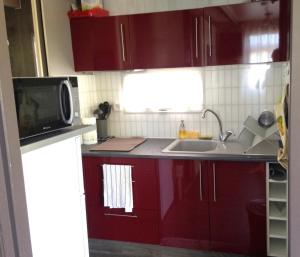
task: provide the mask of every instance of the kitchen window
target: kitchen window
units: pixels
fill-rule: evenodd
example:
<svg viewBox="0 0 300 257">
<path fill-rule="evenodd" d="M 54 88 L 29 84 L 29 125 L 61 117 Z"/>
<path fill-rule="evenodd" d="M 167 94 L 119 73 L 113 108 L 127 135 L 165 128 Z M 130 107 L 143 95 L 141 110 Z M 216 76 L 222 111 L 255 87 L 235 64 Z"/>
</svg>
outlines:
<svg viewBox="0 0 300 257">
<path fill-rule="evenodd" d="M 203 86 L 202 71 L 198 68 L 181 68 L 179 69 L 170 69 L 148 70 L 129 72 L 124 75 L 123 80 L 122 102 L 121 100 L 122 109 L 126 112 L 135 112 L 139 113 L 154 112 L 198 112 L 202 110 L 203 104 Z"/>
</svg>

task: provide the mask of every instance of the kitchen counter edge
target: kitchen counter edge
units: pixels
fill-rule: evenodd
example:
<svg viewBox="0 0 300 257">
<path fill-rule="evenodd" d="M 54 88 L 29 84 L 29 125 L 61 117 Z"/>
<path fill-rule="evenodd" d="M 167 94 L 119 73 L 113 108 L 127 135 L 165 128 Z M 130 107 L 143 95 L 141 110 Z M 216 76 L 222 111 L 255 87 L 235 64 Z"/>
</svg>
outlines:
<svg viewBox="0 0 300 257">
<path fill-rule="evenodd" d="M 254 161 L 273 162 L 277 162 L 277 158 L 276 151 L 270 151 L 266 149 L 266 151 L 246 153 L 241 152 L 240 154 L 218 154 L 214 153 L 192 154 L 165 153 L 161 151 L 176 139 L 152 139 L 148 138 L 145 142 L 129 152 L 107 151 L 90 151 L 94 145 L 82 145 L 82 153 L 83 157 L 104 157 L 127 158 L 146 158 L 151 159 L 155 158 L 160 159 L 175 159 L 198 160 L 213 160 L 236 161 Z"/>
</svg>

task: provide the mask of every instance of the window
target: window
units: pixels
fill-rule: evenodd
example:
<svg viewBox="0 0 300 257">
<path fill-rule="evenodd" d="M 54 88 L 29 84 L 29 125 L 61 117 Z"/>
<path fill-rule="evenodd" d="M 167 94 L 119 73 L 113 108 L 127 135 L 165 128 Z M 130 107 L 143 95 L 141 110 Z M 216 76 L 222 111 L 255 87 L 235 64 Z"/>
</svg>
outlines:
<svg viewBox="0 0 300 257">
<path fill-rule="evenodd" d="M 201 111 L 203 106 L 203 88 L 202 73 L 199 68 L 183 68 L 179 69 L 171 69 L 149 70 L 145 70 L 137 72 L 131 72 L 124 75 L 123 80 L 123 89 L 121 103 L 123 110 L 127 112 L 192 112 Z"/>
</svg>

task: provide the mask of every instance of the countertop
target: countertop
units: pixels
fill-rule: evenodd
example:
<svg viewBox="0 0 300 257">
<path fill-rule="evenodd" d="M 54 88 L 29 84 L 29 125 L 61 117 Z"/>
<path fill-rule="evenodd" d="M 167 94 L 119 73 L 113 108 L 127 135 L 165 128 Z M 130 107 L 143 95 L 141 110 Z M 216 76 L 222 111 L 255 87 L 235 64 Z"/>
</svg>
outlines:
<svg viewBox="0 0 300 257">
<path fill-rule="evenodd" d="M 240 161 L 256 161 L 277 162 L 277 148 L 273 145 L 267 143 L 260 147 L 258 147 L 254 150 L 245 153 L 245 148 L 237 141 L 231 141 L 227 142 L 225 146 L 221 144 L 218 148 L 218 150 L 213 153 L 206 152 L 206 153 L 189 154 L 167 153 L 161 151 L 176 139 L 152 139 L 148 138 L 145 142 L 129 152 L 100 151 L 89 151 L 95 145 L 82 145 L 82 152 L 83 156 L 102 157 L 111 157 L 134 158 L 153 158 L 176 159 L 206 160 L 217 160 Z"/>
<path fill-rule="evenodd" d="M 40 148 L 54 143 L 74 137 L 91 131 L 96 129 L 94 125 L 74 125 L 76 126 L 72 126 L 61 129 L 57 131 L 51 132 L 43 135 L 37 136 L 24 140 L 20 141 L 21 147 L 21 153 L 23 154 Z"/>
</svg>

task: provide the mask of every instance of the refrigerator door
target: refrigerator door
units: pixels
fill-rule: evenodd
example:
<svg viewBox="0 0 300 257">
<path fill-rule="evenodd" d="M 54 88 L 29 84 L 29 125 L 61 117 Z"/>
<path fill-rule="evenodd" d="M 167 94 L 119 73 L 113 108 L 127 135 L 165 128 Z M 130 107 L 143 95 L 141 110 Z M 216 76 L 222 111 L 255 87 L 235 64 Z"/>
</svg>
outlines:
<svg viewBox="0 0 300 257">
<path fill-rule="evenodd" d="M 33 254 L 33 257 L 64 257 L 68 256 L 77 257 L 88 257 L 88 242 L 85 209 L 85 203 L 82 178 L 82 169 L 79 140 L 78 136 L 73 138 L 49 145 L 22 155 L 23 169 L 30 230 Z"/>
</svg>

